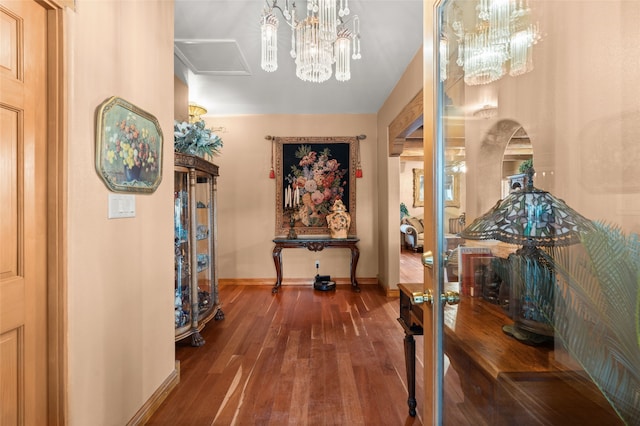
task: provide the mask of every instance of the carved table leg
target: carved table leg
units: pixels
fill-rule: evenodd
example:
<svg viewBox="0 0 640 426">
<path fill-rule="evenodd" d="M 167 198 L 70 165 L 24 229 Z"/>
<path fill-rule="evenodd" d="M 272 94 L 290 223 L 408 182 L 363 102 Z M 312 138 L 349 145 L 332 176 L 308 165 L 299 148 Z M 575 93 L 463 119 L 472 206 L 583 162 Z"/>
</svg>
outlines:
<svg viewBox="0 0 640 426">
<path fill-rule="evenodd" d="M 410 416 L 415 417 L 416 415 L 416 408 L 417 404 L 415 396 L 415 341 L 412 334 L 406 334 L 404 340 L 405 359 L 407 376 L 408 394 L 408 403 Z"/>
<path fill-rule="evenodd" d="M 359 249 L 354 244 L 351 248 L 351 267 L 350 276 L 351 280 L 352 290 L 359 293 L 361 289 L 359 287 L 356 278 L 356 273 L 357 265 L 359 257 Z"/>
<path fill-rule="evenodd" d="M 275 266 L 276 272 L 276 276 L 277 276 L 275 285 L 272 290 L 272 293 L 277 293 L 279 288 L 282 283 L 282 259 L 281 257 L 282 247 L 276 245 L 273 250 L 273 254 L 272 254 Z"/>
</svg>

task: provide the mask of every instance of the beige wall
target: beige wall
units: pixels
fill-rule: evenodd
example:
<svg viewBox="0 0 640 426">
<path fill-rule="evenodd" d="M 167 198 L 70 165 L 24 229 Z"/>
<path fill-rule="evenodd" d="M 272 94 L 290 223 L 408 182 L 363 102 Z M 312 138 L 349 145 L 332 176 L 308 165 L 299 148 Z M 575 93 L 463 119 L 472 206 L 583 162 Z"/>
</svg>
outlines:
<svg viewBox="0 0 640 426">
<path fill-rule="evenodd" d="M 357 180 L 357 232 L 359 239 L 360 258 L 357 271 L 357 277 L 375 279 L 378 269 L 376 261 L 378 246 L 376 235 L 378 225 L 375 212 L 378 205 L 376 159 L 376 132 L 375 115 L 245 115 L 247 116 L 204 117 L 208 127 L 224 127 L 225 131 L 218 133 L 224 144 L 221 155 L 212 160 L 221 168 L 218 182 L 218 247 L 219 275 L 222 280 L 244 278 L 269 281 L 275 283 L 275 271 L 272 254 L 275 231 L 275 179 L 268 178 L 271 165 L 271 142 L 265 139 L 265 135 L 280 136 L 355 136 L 364 133 L 367 137 L 361 144 L 361 160 L 364 177 Z M 288 249 L 282 251 L 284 278 L 284 284 L 305 280 L 310 283 L 316 273 L 314 260 L 320 260 L 320 273 L 337 278 L 348 278 L 350 257 L 347 250 L 325 250 L 318 252 Z"/>
<path fill-rule="evenodd" d="M 188 98 L 188 86 L 180 79 L 176 76 L 174 76 L 174 120 L 179 121 L 189 121 Z"/>
<path fill-rule="evenodd" d="M 76 0 L 76 11 L 66 10 L 65 27 L 68 96 L 68 207 L 67 237 L 68 245 L 68 405 L 70 425 L 123 425 L 133 416 L 174 369 L 173 284 L 173 220 L 171 204 L 173 188 L 172 159 L 172 130 L 174 110 L 173 83 L 173 2 L 107 1 Z M 163 181 L 153 195 L 135 195 L 136 218 L 107 219 L 107 203 L 109 191 L 95 170 L 94 125 L 96 107 L 109 97 L 119 96 L 156 116 L 161 125 L 165 140 Z"/>
<path fill-rule="evenodd" d="M 399 157 L 389 157 L 388 126 L 400 112 L 416 95 L 422 88 L 423 81 L 422 48 L 416 54 L 399 81 L 379 111 L 377 117 L 377 131 L 379 136 L 377 147 L 377 189 L 379 196 L 379 202 L 377 206 L 379 223 L 378 234 L 380 249 L 377 254 L 379 266 L 379 281 L 387 289 L 397 289 L 397 284 L 399 280 L 399 267 L 400 245 L 399 231 L 400 217 L 400 162 Z M 424 134 L 432 133 L 430 129 L 425 129 Z M 430 197 L 425 191 L 425 200 Z"/>
</svg>

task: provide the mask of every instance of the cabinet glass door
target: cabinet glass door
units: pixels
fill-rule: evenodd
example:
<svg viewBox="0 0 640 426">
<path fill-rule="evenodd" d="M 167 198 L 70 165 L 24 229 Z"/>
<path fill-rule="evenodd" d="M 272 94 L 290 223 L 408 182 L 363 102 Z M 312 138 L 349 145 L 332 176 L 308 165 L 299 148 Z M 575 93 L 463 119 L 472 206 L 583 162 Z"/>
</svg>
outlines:
<svg viewBox="0 0 640 426">
<path fill-rule="evenodd" d="M 177 169 L 174 173 L 174 227 L 175 273 L 174 303 L 176 336 L 188 330 L 191 326 L 192 319 L 191 306 L 191 289 L 190 283 L 191 277 L 191 253 L 189 239 L 191 233 L 189 185 L 189 173 L 188 169 Z"/>
<path fill-rule="evenodd" d="M 213 307 L 215 302 L 212 298 L 212 286 L 214 262 L 213 253 L 213 246 L 211 237 L 213 225 L 213 199 L 212 195 L 213 187 L 211 175 L 197 174 L 196 177 L 195 196 L 196 204 L 196 225 L 195 236 L 196 243 L 197 273 L 198 313 L 201 318 L 207 314 Z"/>
<path fill-rule="evenodd" d="M 441 394 L 434 399 L 435 420 L 449 425 L 564 424 L 597 425 L 640 424 L 640 305 L 638 295 L 640 264 L 640 185 L 637 177 L 640 172 L 640 45 L 630 40 L 640 40 L 640 1 L 443 0 L 425 2 L 425 7 L 435 7 L 436 102 L 434 157 L 438 251 L 437 294 L 453 288 L 461 293 L 460 304 L 434 307 L 440 316 L 433 331 L 442 348 L 437 358 Z M 447 240 L 462 237 L 460 246 L 446 253 Z"/>
</svg>

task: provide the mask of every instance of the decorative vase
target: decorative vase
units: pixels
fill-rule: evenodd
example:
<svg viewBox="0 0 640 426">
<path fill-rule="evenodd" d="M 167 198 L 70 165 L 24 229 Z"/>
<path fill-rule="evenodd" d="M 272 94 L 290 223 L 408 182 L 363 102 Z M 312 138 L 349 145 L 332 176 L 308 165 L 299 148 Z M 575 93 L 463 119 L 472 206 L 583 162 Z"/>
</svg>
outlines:
<svg viewBox="0 0 640 426">
<path fill-rule="evenodd" d="M 125 181 L 130 182 L 136 180 L 134 181 L 139 181 L 140 179 L 141 170 L 141 166 L 134 166 L 130 168 L 126 165 L 124 166 L 125 176 Z"/>
<path fill-rule="evenodd" d="M 351 220 L 350 215 L 346 210 L 346 208 L 341 200 L 336 200 L 331 209 L 332 213 L 326 216 L 327 223 L 331 234 L 331 237 L 337 239 L 343 239 L 347 238 Z"/>
</svg>

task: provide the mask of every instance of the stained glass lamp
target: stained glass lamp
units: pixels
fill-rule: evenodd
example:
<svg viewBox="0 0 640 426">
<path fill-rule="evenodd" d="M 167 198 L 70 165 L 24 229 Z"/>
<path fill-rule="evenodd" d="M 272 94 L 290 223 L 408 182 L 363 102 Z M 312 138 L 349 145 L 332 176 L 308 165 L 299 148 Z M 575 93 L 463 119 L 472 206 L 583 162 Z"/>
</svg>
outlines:
<svg viewBox="0 0 640 426">
<path fill-rule="evenodd" d="M 528 344 L 539 344 L 552 339 L 553 329 L 551 322 L 553 317 L 555 277 L 553 269 L 544 259 L 540 252 L 540 247 L 555 247 L 572 245 L 580 242 L 580 233 L 594 229 L 592 222 L 571 208 L 562 200 L 545 191 L 533 187 L 534 168 L 529 168 L 526 187 L 513 192 L 500 201 L 486 213 L 475 220 L 459 234 L 465 239 L 478 240 L 494 239 L 522 247 L 503 261 L 499 261 L 503 264 L 497 268 L 508 272 L 506 279 L 510 282 L 509 310 L 515 324 L 503 326 L 503 330 L 508 334 Z"/>
</svg>

